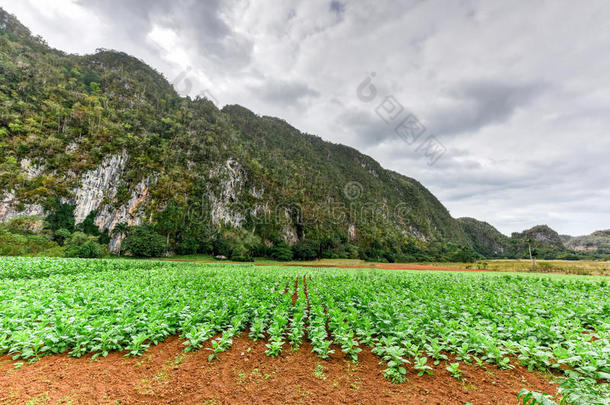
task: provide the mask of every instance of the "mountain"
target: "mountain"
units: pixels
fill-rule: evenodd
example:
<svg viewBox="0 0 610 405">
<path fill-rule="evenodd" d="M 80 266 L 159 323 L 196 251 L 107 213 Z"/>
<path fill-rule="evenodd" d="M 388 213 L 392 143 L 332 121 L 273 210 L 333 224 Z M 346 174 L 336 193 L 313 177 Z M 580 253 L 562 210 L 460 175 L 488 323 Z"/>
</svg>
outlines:
<svg viewBox="0 0 610 405">
<path fill-rule="evenodd" d="M 209 99 L 180 97 L 163 76 L 139 60 L 121 52 L 102 49 L 90 56 L 69 55 L 51 48 L 8 13 L 0 10 L 0 148 L 0 220 L 26 216 L 46 216 L 48 226 L 98 230 L 112 251 L 119 251 L 127 227 L 150 223 L 175 251 L 217 250 L 214 244 L 221 235 L 238 234 L 243 228 L 266 246 L 314 241 L 330 255 L 348 256 L 368 251 L 371 256 L 412 254 L 433 242 L 471 247 L 472 242 L 460 224 L 432 194 L 416 180 L 382 168 L 375 160 L 346 146 L 329 143 L 316 136 L 301 133 L 281 119 L 257 115 L 236 104 L 219 110 Z"/>
<path fill-rule="evenodd" d="M 453 219 L 446 208 L 419 181 L 382 168 L 375 160 L 349 147 L 324 141 L 319 137 L 303 133 L 279 118 L 260 116 L 236 104 L 219 109 L 206 98 L 180 97 L 164 76 L 136 58 L 118 51 L 99 49 L 94 55 L 71 55 L 49 47 L 41 38 L 33 36 L 16 18 L 0 9 L 0 174 L 0 221 L 9 224 L 0 230 L 0 240 L 20 241 L 25 234 L 40 250 L 49 249 L 49 239 L 61 243 L 76 230 L 96 237 L 114 252 L 120 252 L 124 238 L 140 225 L 163 237 L 163 244 L 176 253 L 208 252 L 235 258 L 275 254 L 284 258 L 294 253 L 297 258 L 330 257 L 357 257 L 376 260 L 473 260 L 477 257 L 525 257 L 529 239 L 541 257 L 555 258 L 568 253 L 567 248 L 584 251 L 594 247 L 608 248 L 607 233 L 569 239 L 543 225 L 506 237 L 491 225 L 472 218 Z M 20 248 L 7 252 L 29 252 Z"/>
<path fill-rule="evenodd" d="M 602 230 L 600 231 L 596 231 L 589 235 L 577 236 L 575 237 L 567 235 L 562 235 L 560 236 L 565 246 L 570 249 L 577 251 L 591 251 L 601 253 L 610 253 L 610 230 Z"/>
<path fill-rule="evenodd" d="M 520 233 L 513 233 L 511 237 L 514 239 L 522 240 L 524 241 L 531 240 L 545 246 L 554 247 L 559 249 L 563 249 L 564 247 L 563 243 L 558 233 L 546 225 L 538 225 L 531 228 Z"/>
<path fill-rule="evenodd" d="M 473 218 L 463 217 L 457 219 L 463 230 L 469 238 L 476 251 L 480 254 L 486 257 L 504 257 L 511 254 L 511 248 L 510 239 L 505 235 L 501 233 L 494 227 L 488 223 Z"/>
<path fill-rule="evenodd" d="M 561 236 L 547 225 L 538 225 L 521 232 L 515 232 L 509 237 L 501 233 L 490 224 L 471 218 L 457 218 L 460 225 L 471 241 L 471 245 L 477 253 L 488 258 L 529 258 L 529 245 L 540 259 L 574 259 L 585 256 L 574 254 L 573 250 L 585 250 L 583 249 L 575 249 L 574 245 L 577 239 L 569 236 Z M 601 251 L 597 253 L 605 253 Z"/>
</svg>

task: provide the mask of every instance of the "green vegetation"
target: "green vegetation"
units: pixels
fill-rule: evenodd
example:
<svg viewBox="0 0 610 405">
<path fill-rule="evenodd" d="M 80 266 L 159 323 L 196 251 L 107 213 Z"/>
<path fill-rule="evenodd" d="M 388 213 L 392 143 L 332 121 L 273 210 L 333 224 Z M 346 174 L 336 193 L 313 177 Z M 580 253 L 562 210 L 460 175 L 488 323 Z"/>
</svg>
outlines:
<svg viewBox="0 0 610 405">
<path fill-rule="evenodd" d="M 592 234 L 588 235 L 573 237 L 565 235 L 560 236 L 565 246 L 571 249 L 576 249 L 582 252 L 583 251 L 591 253 L 594 253 L 610 255 L 610 230 L 595 231 Z"/>
<path fill-rule="evenodd" d="M 512 234 L 510 238 L 504 235 L 491 225 L 473 218 L 458 218 L 457 220 L 470 240 L 472 248 L 484 258 L 529 259 L 529 246 L 533 248 L 532 255 L 539 259 L 554 260 L 585 260 L 589 259 L 604 260 L 610 260 L 610 250 L 605 248 L 610 245 L 610 237 L 608 231 L 598 231 L 588 236 L 577 237 L 561 236 L 554 230 L 545 225 L 535 226 L 520 233 L 516 232 Z"/>
<path fill-rule="evenodd" d="M 57 243 L 52 240 L 49 233 L 41 232 L 43 221 L 41 217 L 24 217 L 20 218 L 16 218 L 6 223 L 0 223 L 0 256 L 24 256 L 29 255 L 52 256 L 63 256 L 63 251 Z"/>
<path fill-rule="evenodd" d="M 122 248 L 124 252 L 136 257 L 156 257 L 163 256 L 166 251 L 166 244 L 162 237 L 150 228 L 145 226 L 129 228 L 127 235 L 123 243 Z"/>
<path fill-rule="evenodd" d="M 105 248 L 98 243 L 98 238 L 94 236 L 91 236 L 81 232 L 74 232 L 65 242 L 65 257 L 92 258 L 98 258 L 103 257 L 106 253 Z"/>
<path fill-rule="evenodd" d="M 274 357 L 291 347 L 296 350 L 304 339 L 310 340 L 315 353 L 323 359 L 333 352 L 333 342 L 348 359 L 357 362 L 362 346 L 370 346 L 379 357 L 387 378 L 399 384 L 409 372 L 423 375 L 429 373 L 428 358 L 444 363 L 453 376 L 461 378 L 460 362 L 488 363 L 507 369 L 517 362 L 533 370 L 548 370 L 564 375 L 560 393 L 569 404 L 602 404 L 609 394 L 610 362 L 610 307 L 607 300 L 610 288 L 606 281 L 548 276 L 484 275 L 477 273 L 418 273 L 372 270 L 309 270 L 301 268 L 271 268 L 261 271 L 248 265 L 208 265 L 146 261 L 2 258 L 0 266 L 0 353 L 10 353 L 16 358 L 36 359 L 47 354 L 65 352 L 77 357 L 90 352 L 103 356 L 114 350 L 128 350 L 131 355 L 139 355 L 149 347 L 176 333 L 185 339 L 185 350 L 209 349 L 211 362 L 230 348 L 234 337 L 249 328 L 251 338 L 259 339 L 268 334 L 267 355 Z M 459 362 L 447 363 L 444 353 L 454 354 Z M 291 296 L 296 290 L 297 298 L 294 304 Z"/>
</svg>

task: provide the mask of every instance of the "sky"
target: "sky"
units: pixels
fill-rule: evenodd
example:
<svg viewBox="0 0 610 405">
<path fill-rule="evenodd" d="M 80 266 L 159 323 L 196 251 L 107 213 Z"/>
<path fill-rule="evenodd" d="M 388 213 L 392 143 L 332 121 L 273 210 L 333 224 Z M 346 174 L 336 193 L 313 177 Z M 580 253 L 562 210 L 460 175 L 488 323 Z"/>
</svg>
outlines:
<svg viewBox="0 0 610 405">
<path fill-rule="evenodd" d="M 610 228 L 610 10 L 605 0 L 500 1 L 496 0 L 213 0 L 53 0 L 0 0 L 0 6 L 14 15 L 35 34 L 43 37 L 51 46 L 70 53 L 89 54 L 100 48 L 116 49 L 138 57 L 165 75 L 182 95 L 205 96 L 220 106 L 237 103 L 259 114 L 281 117 L 303 132 L 315 134 L 328 141 L 349 145 L 378 160 L 384 167 L 416 179 L 432 191 L 455 217 L 468 216 L 489 222 L 505 234 L 546 223 L 561 234 L 579 235 Z"/>
</svg>

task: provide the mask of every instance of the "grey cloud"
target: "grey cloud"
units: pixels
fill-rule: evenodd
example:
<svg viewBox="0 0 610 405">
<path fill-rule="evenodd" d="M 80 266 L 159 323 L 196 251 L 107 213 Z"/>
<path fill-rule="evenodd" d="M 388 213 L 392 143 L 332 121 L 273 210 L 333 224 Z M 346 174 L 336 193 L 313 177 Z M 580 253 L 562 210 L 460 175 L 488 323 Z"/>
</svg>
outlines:
<svg viewBox="0 0 610 405">
<path fill-rule="evenodd" d="M 251 88 L 252 93 L 270 103 L 276 103 L 282 105 L 296 105 L 308 98 L 314 98 L 320 95 L 317 91 L 311 88 L 306 84 L 301 82 L 274 80 L 269 80 Z"/>
<path fill-rule="evenodd" d="M 330 10 L 337 14 L 339 16 L 341 16 L 345 11 L 345 4 L 340 1 L 334 0 L 330 1 Z"/>
<path fill-rule="evenodd" d="M 508 120 L 518 108 L 524 107 L 535 98 L 547 90 L 548 86 L 544 83 L 515 83 L 507 81 L 503 82 L 486 80 L 460 83 L 448 90 L 445 95 L 451 99 L 451 106 L 438 108 L 428 115 L 427 120 L 433 131 L 441 136 L 455 134 L 463 132 L 473 132 L 492 124 L 500 124 Z"/>
<path fill-rule="evenodd" d="M 374 146 L 392 139 L 397 136 L 394 132 L 392 127 L 384 121 L 372 111 L 364 111 L 356 109 L 350 109 L 337 116 L 336 123 L 338 126 L 346 128 L 355 134 L 356 138 L 353 142 L 358 148 L 366 148 Z"/>
<path fill-rule="evenodd" d="M 219 0 L 205 0 L 201 1 L 187 0 L 137 0 L 133 1 L 115 0 L 79 0 L 79 4 L 85 7 L 93 9 L 110 24 L 116 27 L 119 34 L 123 33 L 132 40 L 142 45 L 146 43 L 145 38 L 155 24 L 175 31 L 178 36 L 196 55 L 223 63 L 226 70 L 232 70 L 246 66 L 250 61 L 252 49 L 252 41 L 234 31 L 221 17 L 223 10 L 233 2 L 226 3 Z"/>
</svg>

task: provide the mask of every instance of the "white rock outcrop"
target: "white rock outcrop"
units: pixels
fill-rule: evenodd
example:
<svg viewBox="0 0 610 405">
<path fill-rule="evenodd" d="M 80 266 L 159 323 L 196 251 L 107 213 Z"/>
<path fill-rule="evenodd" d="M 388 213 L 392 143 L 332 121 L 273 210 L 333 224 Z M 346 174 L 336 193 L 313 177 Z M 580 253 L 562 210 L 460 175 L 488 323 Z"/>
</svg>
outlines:
<svg viewBox="0 0 610 405">
<path fill-rule="evenodd" d="M 245 183 L 246 173 L 241 164 L 231 157 L 222 165 L 220 165 L 211 171 L 211 177 L 218 177 L 220 181 L 220 188 L 216 194 L 212 189 L 209 194 L 210 206 L 210 211 L 212 222 L 216 225 L 223 223 L 230 224 L 233 226 L 241 226 L 245 219 L 244 210 L 240 209 L 239 211 L 232 208 L 235 204 L 239 204 L 239 197 Z"/>
<path fill-rule="evenodd" d="M 150 194 L 150 189 L 156 182 L 156 176 L 148 176 L 138 183 L 132 192 L 130 198 L 127 203 L 116 209 L 111 205 L 104 205 L 99 211 L 95 219 L 95 224 L 102 230 L 109 230 L 111 233 L 111 239 L 109 245 L 109 250 L 115 253 L 119 252 L 123 240 L 126 236 L 121 234 L 112 232 L 116 225 L 120 223 L 129 226 L 137 226 L 143 224 L 145 219 L 145 214 L 144 210 Z"/>
<path fill-rule="evenodd" d="M 128 158 L 127 154 L 124 150 L 122 153 L 106 157 L 100 165 L 95 169 L 85 173 L 81 179 L 80 184 L 77 188 L 73 190 L 74 198 L 70 201 L 75 207 L 74 211 L 75 223 L 81 223 L 92 211 L 97 210 L 104 198 L 110 201 L 116 196 L 117 187 L 122 175 Z"/>
<path fill-rule="evenodd" d="M 13 191 L 8 192 L 0 202 L 0 222 L 4 222 L 16 217 L 35 216 L 42 216 L 45 214 L 44 209 L 41 205 L 37 204 L 24 204 L 23 209 L 19 209 L 15 201 L 15 195 Z"/>
</svg>

